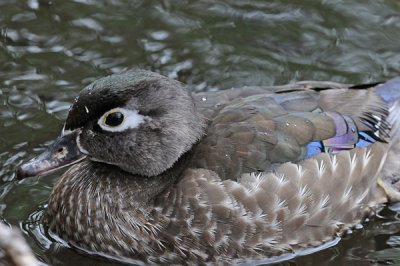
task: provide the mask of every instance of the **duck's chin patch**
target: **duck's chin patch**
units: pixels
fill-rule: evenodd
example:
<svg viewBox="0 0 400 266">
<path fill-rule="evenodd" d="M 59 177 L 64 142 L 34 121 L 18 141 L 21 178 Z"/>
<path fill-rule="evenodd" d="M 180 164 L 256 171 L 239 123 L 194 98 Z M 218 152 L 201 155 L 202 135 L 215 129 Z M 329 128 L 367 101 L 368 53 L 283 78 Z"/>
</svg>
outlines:
<svg viewBox="0 0 400 266">
<path fill-rule="evenodd" d="M 80 140 L 80 134 L 79 132 L 76 138 L 76 143 L 78 148 L 80 152 L 86 155 L 87 155 L 90 153 L 81 145 Z"/>
</svg>

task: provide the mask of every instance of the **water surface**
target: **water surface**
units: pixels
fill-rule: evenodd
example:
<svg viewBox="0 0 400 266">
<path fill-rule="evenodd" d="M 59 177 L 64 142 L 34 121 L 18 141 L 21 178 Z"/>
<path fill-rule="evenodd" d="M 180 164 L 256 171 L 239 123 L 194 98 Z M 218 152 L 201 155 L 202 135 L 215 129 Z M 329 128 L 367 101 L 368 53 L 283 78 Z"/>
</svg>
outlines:
<svg viewBox="0 0 400 266">
<path fill-rule="evenodd" d="M 108 265 L 115 264 L 84 255 L 56 243 L 46 235 L 40 220 L 51 190 L 60 172 L 45 177 L 28 179 L 21 183 L 15 182 L 15 169 L 23 161 L 37 154 L 59 134 L 70 104 L 81 89 L 96 78 L 128 68 L 139 67 L 153 70 L 188 84 L 193 91 L 218 90 L 247 85 L 266 85 L 281 84 L 302 80 L 330 80 L 347 83 L 357 83 L 383 80 L 398 75 L 400 68 L 400 1 L 376 0 L 341 1 L 336 0 L 310 1 L 283 0 L 279 1 L 177 1 L 81 0 L 69 1 L 29 0 L 1 0 L 0 8 L 0 217 L 9 223 L 21 228 L 37 256 L 46 264 L 59 265 Z M 355 230 L 332 248 L 285 262 L 281 265 L 355 265 L 400 263 L 395 255 L 400 245 L 400 220 L 397 213 L 386 208 L 379 217 L 374 218 L 363 227 Z"/>
</svg>

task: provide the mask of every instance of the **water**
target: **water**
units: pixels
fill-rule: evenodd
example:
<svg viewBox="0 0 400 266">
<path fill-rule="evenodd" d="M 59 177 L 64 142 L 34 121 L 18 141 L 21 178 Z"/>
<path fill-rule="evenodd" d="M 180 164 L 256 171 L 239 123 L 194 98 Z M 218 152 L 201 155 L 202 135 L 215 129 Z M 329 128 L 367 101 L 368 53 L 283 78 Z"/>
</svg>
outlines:
<svg viewBox="0 0 400 266">
<path fill-rule="evenodd" d="M 40 220 L 53 184 L 60 172 L 45 177 L 29 179 L 19 183 L 15 180 L 15 169 L 23 161 L 39 153 L 43 146 L 59 134 L 69 106 L 82 87 L 99 77 L 128 68 L 139 67 L 151 69 L 186 83 L 195 91 L 227 89 L 233 86 L 282 84 L 302 80 L 330 80 L 348 83 L 357 83 L 383 80 L 398 75 L 400 68 L 400 2 L 387 0 L 329 1 L 298 1 L 292 0 L 270 1 L 178 1 L 80 0 L 70 1 L 30 0 L 0 0 L 0 217 L 23 230 L 36 255 L 45 263 L 56 265 L 107 265 L 116 264 L 88 256 L 55 243 L 43 230 Z M 399 245 L 400 223 L 396 212 L 385 209 L 380 217 L 373 219 L 362 228 L 355 230 L 333 247 L 320 252 L 290 260 L 281 265 L 358 265 L 399 262 L 399 258 L 393 257 Z"/>
</svg>

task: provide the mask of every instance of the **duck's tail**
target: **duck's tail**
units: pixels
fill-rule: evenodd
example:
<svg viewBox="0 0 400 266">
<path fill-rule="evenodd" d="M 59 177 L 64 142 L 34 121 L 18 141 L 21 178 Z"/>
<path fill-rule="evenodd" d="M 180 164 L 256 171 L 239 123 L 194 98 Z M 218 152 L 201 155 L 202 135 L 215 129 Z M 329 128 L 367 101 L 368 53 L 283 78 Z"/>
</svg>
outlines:
<svg viewBox="0 0 400 266">
<path fill-rule="evenodd" d="M 388 120 L 391 126 L 390 137 L 390 149 L 381 175 L 378 180 L 378 182 L 385 191 L 390 201 L 400 201 L 400 77 L 397 77 L 386 82 L 376 86 L 374 89 L 377 94 L 387 103 L 389 112 Z"/>
<path fill-rule="evenodd" d="M 384 83 L 377 85 L 374 89 L 377 94 L 387 103 L 389 110 L 389 115 L 388 119 L 391 125 L 391 139 L 394 141 L 399 139 L 400 135 L 400 76 L 390 80 Z"/>
</svg>

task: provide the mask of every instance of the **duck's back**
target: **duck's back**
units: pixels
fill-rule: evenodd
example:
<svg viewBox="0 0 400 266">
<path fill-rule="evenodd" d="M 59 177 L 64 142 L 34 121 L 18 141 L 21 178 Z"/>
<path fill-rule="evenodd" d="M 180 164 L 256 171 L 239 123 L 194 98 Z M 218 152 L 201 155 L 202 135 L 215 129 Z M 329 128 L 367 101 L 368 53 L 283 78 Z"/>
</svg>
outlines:
<svg viewBox="0 0 400 266">
<path fill-rule="evenodd" d="M 302 82 L 290 85 L 275 87 L 252 87 L 235 89 L 214 93 L 204 93 L 195 95 L 196 102 L 199 110 L 209 120 L 209 125 L 206 135 L 196 148 L 193 162 L 195 167 L 213 170 L 223 179 L 238 179 L 242 173 L 263 172 L 269 171 L 275 166 L 285 162 L 297 162 L 323 152 L 330 153 L 336 153 L 342 150 L 350 150 L 356 147 L 365 147 L 377 141 L 385 142 L 389 140 L 390 124 L 388 120 L 389 106 L 373 88 L 377 85 L 354 86 L 330 82 Z"/>
</svg>

